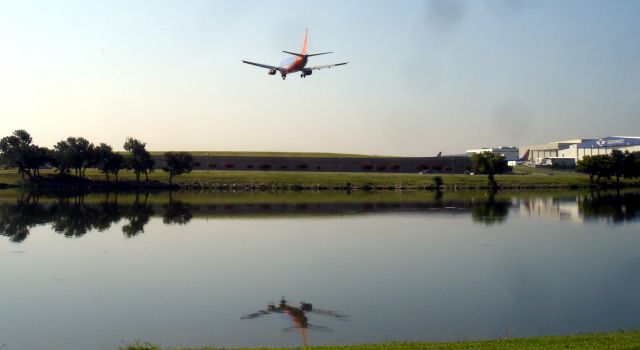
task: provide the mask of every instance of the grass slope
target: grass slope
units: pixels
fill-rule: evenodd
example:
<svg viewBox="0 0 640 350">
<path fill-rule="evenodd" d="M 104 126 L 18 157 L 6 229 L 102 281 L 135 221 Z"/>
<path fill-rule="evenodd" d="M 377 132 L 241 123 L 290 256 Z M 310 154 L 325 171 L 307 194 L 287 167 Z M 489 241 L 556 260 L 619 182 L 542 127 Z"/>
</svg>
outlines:
<svg viewBox="0 0 640 350">
<path fill-rule="evenodd" d="M 231 157 L 280 157 L 303 158 L 370 158 L 385 157 L 387 156 L 352 154 L 332 153 L 312 152 L 266 152 L 244 151 L 190 151 L 188 152 L 194 156 Z M 151 151 L 150 154 L 160 156 L 164 155 L 165 151 Z"/>
<path fill-rule="evenodd" d="M 433 186 L 435 176 L 439 176 L 443 179 L 445 188 L 472 189 L 483 187 L 487 185 L 487 177 L 483 175 L 444 174 L 432 175 L 389 173 L 360 173 L 273 171 L 229 171 L 217 170 L 213 171 L 200 170 L 175 177 L 174 182 L 180 185 L 217 185 L 224 184 L 247 185 L 261 185 L 276 189 L 288 189 L 293 185 L 329 188 L 343 187 L 348 184 L 361 188 L 365 186 L 400 187 L 419 189 Z M 504 188 L 551 187 L 567 187 L 571 186 L 588 187 L 590 182 L 585 174 L 570 172 L 560 172 L 551 174 L 534 173 L 523 175 L 496 175 L 497 182 Z M 0 184 L 21 184 L 21 179 L 15 171 L 7 170 L 0 170 Z M 150 174 L 150 180 L 156 180 L 162 182 L 168 182 L 168 175 L 164 171 L 156 170 Z M 88 169 L 87 174 L 88 178 L 103 180 L 104 176 L 94 169 Z M 134 174 L 130 171 L 123 171 L 120 176 L 120 180 L 134 180 Z M 640 185 L 640 179 L 622 180 L 624 184 Z M 53 172 L 49 170 L 42 173 L 45 174 Z"/>
<path fill-rule="evenodd" d="M 476 341 L 440 343 L 399 343 L 371 344 L 347 346 L 312 346 L 303 348 L 309 350 L 412 350 L 416 349 L 423 350 L 464 350 L 468 349 L 491 350 L 495 349 L 514 350 L 528 350 L 583 349 L 587 350 L 596 349 L 608 349 L 613 350 L 640 349 L 640 331 L 601 333 L 565 336 L 553 336 Z M 142 344 L 121 348 L 125 350 L 159 350 L 163 348 Z M 214 350 L 219 348 L 202 348 L 199 350 Z M 277 348 L 258 348 L 275 350 Z M 172 348 L 173 350 L 186 349 L 178 348 Z"/>
</svg>

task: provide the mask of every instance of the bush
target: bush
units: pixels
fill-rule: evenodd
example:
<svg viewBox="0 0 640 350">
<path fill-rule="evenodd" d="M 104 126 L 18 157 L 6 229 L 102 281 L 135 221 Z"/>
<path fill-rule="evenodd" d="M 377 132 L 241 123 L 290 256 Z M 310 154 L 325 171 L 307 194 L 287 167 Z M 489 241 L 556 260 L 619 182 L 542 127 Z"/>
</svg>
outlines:
<svg viewBox="0 0 640 350">
<path fill-rule="evenodd" d="M 235 167 L 235 165 L 231 163 L 226 163 L 225 165 L 224 163 L 224 168 L 227 169 L 231 169 Z"/>
<path fill-rule="evenodd" d="M 381 171 L 383 171 L 387 169 L 387 166 L 383 164 L 380 164 L 376 166 L 376 170 Z"/>
<path fill-rule="evenodd" d="M 440 171 L 444 168 L 443 167 L 442 165 L 435 164 L 437 165 L 433 165 L 432 168 L 431 166 L 432 170 L 436 171 Z"/>
<path fill-rule="evenodd" d="M 427 164 L 421 163 L 416 166 L 416 170 L 422 171 L 425 170 L 429 169 L 429 166 Z"/>
<path fill-rule="evenodd" d="M 217 164 L 215 163 L 210 163 L 208 164 L 209 168 L 217 168 Z"/>
<path fill-rule="evenodd" d="M 371 170 L 373 169 L 373 165 L 369 163 L 362 163 L 362 165 L 361 165 L 363 170 Z"/>
<path fill-rule="evenodd" d="M 267 170 L 272 168 L 271 164 L 264 164 L 264 163 L 259 165 L 259 169 L 263 170 Z"/>
<path fill-rule="evenodd" d="M 298 164 L 296 167 L 297 169 L 302 170 L 308 169 L 308 165 L 306 164 Z"/>
<path fill-rule="evenodd" d="M 453 168 L 451 167 L 446 167 L 445 170 L 447 172 L 452 172 L 453 170 Z"/>
<path fill-rule="evenodd" d="M 247 165 L 247 167 L 246 165 L 247 169 L 252 169 L 255 167 L 252 165 Z"/>
<path fill-rule="evenodd" d="M 433 178 L 435 188 L 438 190 L 442 187 L 443 183 L 443 181 L 442 177 L 438 176 L 435 176 L 434 179 Z"/>
<path fill-rule="evenodd" d="M 392 163 L 389 165 L 389 169 L 394 170 L 398 170 L 400 167 L 401 166 L 397 163 Z"/>
</svg>

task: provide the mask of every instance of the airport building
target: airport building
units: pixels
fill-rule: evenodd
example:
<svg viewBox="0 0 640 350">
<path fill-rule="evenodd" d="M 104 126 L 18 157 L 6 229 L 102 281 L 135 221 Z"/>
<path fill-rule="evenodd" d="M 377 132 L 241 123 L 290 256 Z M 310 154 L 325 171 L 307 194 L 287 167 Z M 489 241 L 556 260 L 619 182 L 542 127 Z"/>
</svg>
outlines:
<svg viewBox="0 0 640 350">
<path fill-rule="evenodd" d="M 572 145 L 568 150 L 562 153 L 563 156 L 568 157 L 574 157 L 577 161 L 582 159 L 585 155 L 604 155 L 609 154 L 614 150 L 633 152 L 640 151 L 640 137 L 610 136 L 611 137 L 606 137 L 595 140 L 586 141 L 576 145 Z"/>
<path fill-rule="evenodd" d="M 519 158 L 519 151 L 518 147 L 511 147 L 501 146 L 503 147 L 489 148 L 484 148 L 467 150 L 466 153 L 469 157 L 470 156 L 477 153 L 489 152 L 500 155 L 504 156 L 505 160 L 510 161 L 517 161 Z"/>
<path fill-rule="evenodd" d="M 574 167 L 577 162 L 587 155 L 604 155 L 609 154 L 614 150 L 627 151 L 631 152 L 640 151 L 640 137 L 634 136 L 610 136 L 596 139 L 580 139 L 552 142 L 547 144 L 526 146 L 520 148 L 520 158 L 530 164 L 535 165 L 561 167 Z"/>
</svg>

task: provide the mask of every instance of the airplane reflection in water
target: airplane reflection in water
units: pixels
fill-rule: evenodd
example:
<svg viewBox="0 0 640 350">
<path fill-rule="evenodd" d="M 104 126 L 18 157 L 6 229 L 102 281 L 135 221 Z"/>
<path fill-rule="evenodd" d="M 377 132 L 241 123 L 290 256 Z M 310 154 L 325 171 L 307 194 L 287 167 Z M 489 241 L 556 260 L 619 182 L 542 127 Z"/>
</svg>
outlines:
<svg viewBox="0 0 640 350">
<path fill-rule="evenodd" d="M 405 200 L 402 195 L 390 194 L 391 200 L 378 197 L 368 201 L 366 195 L 357 200 L 344 200 L 316 202 L 283 203 L 277 194 L 273 195 L 275 203 L 261 202 L 240 202 L 231 198 L 226 202 L 204 203 L 196 198 L 183 201 L 177 200 L 171 195 L 159 202 L 157 195 L 153 202 L 149 201 L 150 194 L 140 193 L 120 197 L 117 193 L 51 197 L 25 192 L 13 197 L 0 198 L 0 236 L 5 236 L 17 243 L 24 241 L 34 226 L 50 224 L 53 230 L 68 237 L 81 237 L 91 231 L 104 231 L 124 219 L 121 231 L 128 239 L 142 233 L 152 217 L 160 217 L 165 225 L 186 225 L 195 217 L 212 219 L 219 218 L 239 218 L 243 219 L 271 217 L 343 216 L 376 213 L 412 213 L 418 215 L 470 215 L 472 222 L 485 225 L 501 224 L 506 221 L 512 208 L 518 208 L 520 212 L 536 217 L 553 218 L 566 216 L 566 207 L 574 208 L 571 212 L 582 220 L 599 220 L 614 224 L 636 221 L 640 216 L 640 192 L 617 193 L 605 192 L 578 192 L 556 196 L 547 194 L 535 195 L 522 195 L 516 194 L 499 196 L 493 193 L 450 194 L 455 199 L 447 199 L 447 194 L 438 192 L 431 194 L 425 193 L 421 199 Z"/>
<path fill-rule="evenodd" d="M 307 314 L 314 314 L 331 317 L 338 320 L 348 320 L 348 316 L 334 311 L 317 309 L 313 307 L 311 303 L 300 302 L 299 308 L 288 304 L 286 299 L 283 296 L 277 306 L 273 303 L 269 303 L 266 309 L 253 313 L 245 315 L 240 319 L 254 319 L 262 316 L 274 314 L 282 314 L 290 317 L 294 324 L 294 326 L 283 330 L 287 331 L 292 329 L 296 329 L 300 330 L 304 347 L 308 345 L 308 330 L 331 331 L 328 327 L 309 324 Z"/>
</svg>

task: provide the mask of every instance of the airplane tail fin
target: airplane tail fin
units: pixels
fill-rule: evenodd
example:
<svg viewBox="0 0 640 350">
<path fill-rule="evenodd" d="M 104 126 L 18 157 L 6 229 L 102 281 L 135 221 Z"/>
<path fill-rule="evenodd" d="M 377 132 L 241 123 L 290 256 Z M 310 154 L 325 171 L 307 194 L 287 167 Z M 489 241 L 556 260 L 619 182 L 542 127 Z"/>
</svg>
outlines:
<svg viewBox="0 0 640 350">
<path fill-rule="evenodd" d="M 530 159 L 529 160 L 530 153 L 530 149 L 527 149 L 527 150 L 519 160 L 520 161 L 529 161 Z"/>
<path fill-rule="evenodd" d="M 303 44 L 301 51 L 302 56 L 307 54 L 308 44 L 308 28 L 305 28 L 305 32 Z"/>
<path fill-rule="evenodd" d="M 302 48 L 300 53 L 296 53 L 288 51 L 282 51 L 282 52 L 293 55 L 299 57 L 308 57 L 322 55 L 329 54 L 333 52 L 327 52 L 312 54 L 307 54 L 308 50 L 308 30 L 306 27 L 305 32 L 305 34 Z"/>
</svg>

